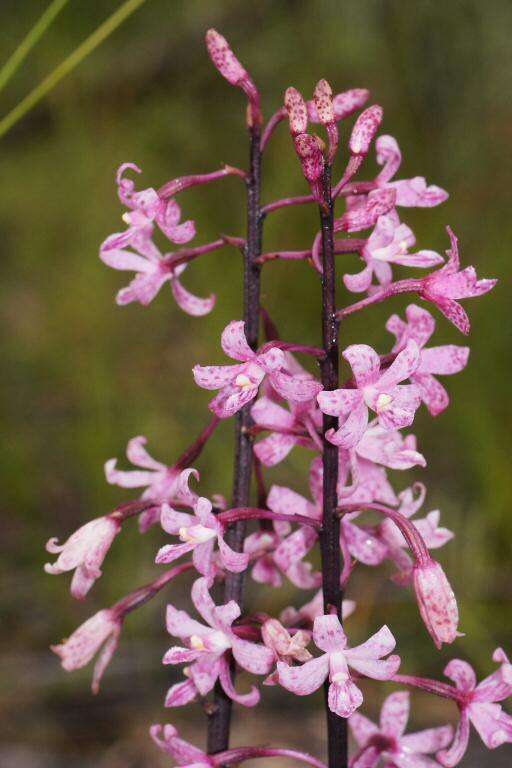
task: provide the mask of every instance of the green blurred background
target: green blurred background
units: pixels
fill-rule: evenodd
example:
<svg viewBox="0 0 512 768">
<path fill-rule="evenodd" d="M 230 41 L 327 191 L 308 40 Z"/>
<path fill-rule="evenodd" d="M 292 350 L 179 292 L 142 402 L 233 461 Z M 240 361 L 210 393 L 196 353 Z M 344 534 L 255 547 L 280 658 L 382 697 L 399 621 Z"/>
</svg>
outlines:
<svg viewBox="0 0 512 768">
<path fill-rule="evenodd" d="M 499 643 L 511 650 L 510 601 L 510 320 L 509 245 L 512 233 L 510 169 L 511 118 L 510 1 L 361 0 L 231 2 L 227 0 L 148 0 L 140 10 L 1 141 L 2 202 L 0 212 L 3 264 L 1 292 L 4 423 L 1 605 L 3 620 L 0 708 L 4 736 L 0 764 L 20 768 L 165 766 L 146 736 L 149 723 L 172 721 L 201 744 L 204 719 L 198 707 L 165 712 L 161 702 L 172 675 L 159 662 L 169 642 L 162 623 L 167 595 L 184 604 L 186 579 L 126 621 L 121 645 L 97 698 L 89 696 L 89 670 L 67 676 L 47 648 L 96 611 L 157 574 L 153 557 L 164 536 L 155 528 L 143 538 L 128 524 L 108 555 L 103 576 L 84 606 L 69 598 L 67 576 L 56 578 L 43 574 L 44 542 L 53 534 L 63 538 L 89 518 L 105 513 L 132 495 L 105 483 L 102 464 L 110 456 L 122 457 L 129 437 L 145 433 L 154 456 L 171 463 L 206 422 L 208 393 L 195 388 L 189 371 L 195 362 L 224 362 L 217 339 L 227 321 L 240 317 L 240 257 L 231 249 L 204 257 L 188 270 L 184 283 L 200 296 L 216 291 L 219 305 L 207 319 L 190 318 L 178 310 L 166 288 L 149 308 L 115 306 L 114 294 L 127 280 L 98 261 L 98 246 L 107 235 L 122 228 L 113 173 L 122 161 L 135 161 L 145 170 L 139 185 L 156 186 L 177 175 L 216 169 L 222 161 L 244 166 L 247 153 L 243 98 L 212 69 L 203 44 L 204 30 L 213 25 L 227 36 L 262 90 L 266 116 L 276 109 L 288 84 L 310 93 L 319 77 L 327 77 L 336 90 L 367 86 L 386 113 L 383 131 L 397 137 L 405 157 L 399 177 L 421 175 L 451 192 L 447 204 L 432 210 L 401 210 L 402 218 L 415 229 L 420 247 L 445 250 L 447 222 L 459 236 L 463 263 L 476 265 L 480 276 L 501 278 L 494 294 L 467 304 L 472 321 L 470 364 L 465 372 L 446 381 L 454 403 L 434 422 L 422 409 L 414 428 L 429 463 L 427 471 L 394 475 L 398 490 L 419 476 L 428 484 L 427 510 L 440 507 L 443 522 L 458 534 L 440 556 L 457 590 L 465 636 L 450 650 L 435 654 L 410 596 L 363 567 L 356 572 L 349 592 L 360 608 L 347 627 L 356 641 L 387 621 L 398 638 L 404 671 L 438 675 L 453 654 L 470 658 L 483 675 L 491 670 L 490 654 Z M 236 716 L 233 743 L 280 741 L 324 752 L 320 697 L 297 700 L 267 688 L 260 710 Z M 263 300 L 286 339 L 319 342 L 319 284 L 306 264 L 273 264 L 263 271 Z M 1 96 L 5 113 L 121 3 L 72 1 Z M 181 196 L 185 217 L 197 219 L 199 244 L 225 232 L 244 235 L 244 193 L 237 179 Z M 305 191 L 286 128 L 279 128 L 265 158 L 264 200 Z M 265 229 L 265 249 L 309 247 L 317 223 L 315 212 L 302 208 L 273 214 Z M 232 424 L 224 424 L 199 463 L 204 493 L 230 493 L 232 458 Z M 5 60 L 47 4 L 41 0 L 3 1 L 0 13 L 1 58 Z M 342 329 L 343 345 L 362 340 L 388 352 L 391 338 L 382 327 L 390 312 L 404 310 L 406 298 L 351 319 Z M 308 457 L 297 451 L 269 479 L 304 491 Z M 280 592 L 251 589 L 250 605 L 275 611 L 302 598 L 288 587 Z M 414 694 L 416 724 L 442 723 L 454 710 Z M 476 743 L 464 765 L 509 766 L 511 747 L 484 755 Z M 465 343 L 440 315 L 435 343 Z M 376 713 L 385 688 L 367 688 L 368 711 Z M 355 257 L 347 256 L 347 269 L 356 271 Z"/>
</svg>

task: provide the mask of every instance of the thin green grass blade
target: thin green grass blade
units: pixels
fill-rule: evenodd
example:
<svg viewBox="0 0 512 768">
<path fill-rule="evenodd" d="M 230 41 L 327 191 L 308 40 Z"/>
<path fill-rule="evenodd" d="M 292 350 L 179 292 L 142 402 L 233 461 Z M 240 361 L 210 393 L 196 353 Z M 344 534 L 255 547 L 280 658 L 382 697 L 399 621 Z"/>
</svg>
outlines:
<svg viewBox="0 0 512 768">
<path fill-rule="evenodd" d="M 5 117 L 0 120 L 0 138 L 3 136 L 39 102 L 67 75 L 91 53 L 106 39 L 135 11 L 143 4 L 146 0 L 128 0 L 119 8 L 82 43 L 14 108 Z"/>
</svg>

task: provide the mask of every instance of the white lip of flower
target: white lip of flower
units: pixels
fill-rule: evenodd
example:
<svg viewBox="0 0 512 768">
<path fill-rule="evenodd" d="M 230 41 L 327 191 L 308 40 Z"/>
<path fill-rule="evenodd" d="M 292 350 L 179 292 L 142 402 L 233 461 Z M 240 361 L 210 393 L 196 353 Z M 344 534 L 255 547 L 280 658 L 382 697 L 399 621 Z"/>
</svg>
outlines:
<svg viewBox="0 0 512 768">
<path fill-rule="evenodd" d="M 203 543 L 213 538 L 216 534 L 213 530 L 200 525 L 193 526 L 194 534 L 190 533 L 191 528 L 185 527 L 181 527 L 178 532 L 180 540 L 186 543 Z"/>
<path fill-rule="evenodd" d="M 252 387 L 253 383 L 249 377 L 245 374 L 240 373 L 242 374 L 238 374 L 235 380 L 235 385 L 242 389 L 248 389 Z"/>
<path fill-rule="evenodd" d="M 376 406 L 377 410 L 381 411 L 386 409 L 393 401 L 393 397 L 386 393 L 381 393 L 377 398 L 376 402 Z"/>
</svg>

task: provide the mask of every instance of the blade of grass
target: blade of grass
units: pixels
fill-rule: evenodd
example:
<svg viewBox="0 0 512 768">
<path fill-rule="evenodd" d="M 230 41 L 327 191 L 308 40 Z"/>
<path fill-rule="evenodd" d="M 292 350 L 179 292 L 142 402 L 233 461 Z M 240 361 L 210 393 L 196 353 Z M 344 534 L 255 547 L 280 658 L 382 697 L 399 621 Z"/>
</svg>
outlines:
<svg viewBox="0 0 512 768">
<path fill-rule="evenodd" d="M 146 0 L 127 0 L 82 43 L 14 108 L 5 117 L 0 120 L 0 138 L 4 135 L 40 101 L 68 74 L 79 64 L 119 27 L 121 23 L 143 4 Z"/>
<path fill-rule="evenodd" d="M 0 70 L 0 92 L 18 69 L 31 50 L 51 24 L 58 14 L 68 2 L 68 0 L 53 0 L 40 17 L 13 53 Z"/>
</svg>

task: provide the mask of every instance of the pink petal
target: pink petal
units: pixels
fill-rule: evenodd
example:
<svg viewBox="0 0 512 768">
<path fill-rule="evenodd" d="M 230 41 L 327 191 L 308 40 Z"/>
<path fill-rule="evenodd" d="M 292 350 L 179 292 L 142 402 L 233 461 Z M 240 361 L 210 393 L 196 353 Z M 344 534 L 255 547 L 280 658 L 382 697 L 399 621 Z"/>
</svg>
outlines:
<svg viewBox="0 0 512 768">
<path fill-rule="evenodd" d="M 273 512 L 287 515 L 297 514 L 309 517 L 319 517 L 313 504 L 304 497 L 292 490 L 282 486 L 272 485 L 267 497 L 267 505 Z"/>
<path fill-rule="evenodd" d="M 472 703 L 469 707 L 470 719 L 485 745 L 490 749 L 494 749 L 503 744 L 512 742 L 512 717 L 503 711 L 500 705 L 493 703 Z"/>
<path fill-rule="evenodd" d="M 222 419 L 229 418 L 239 411 L 243 407 L 257 396 L 258 390 L 258 386 L 243 388 L 229 385 L 220 390 L 216 397 L 211 400 L 208 407 L 216 415 Z"/>
<path fill-rule="evenodd" d="M 272 650 L 263 645 L 246 641 L 237 637 L 233 637 L 232 644 L 232 652 L 235 659 L 242 668 L 254 674 L 259 675 L 266 674 L 270 672 L 274 665 L 274 654 Z"/>
<path fill-rule="evenodd" d="M 249 555 L 242 552 L 237 552 L 227 545 L 222 536 L 218 536 L 218 543 L 221 560 L 225 568 L 231 572 L 238 573 L 243 572 L 247 568 L 249 561 Z"/>
<path fill-rule="evenodd" d="M 368 423 L 368 408 L 362 400 L 359 405 L 351 412 L 346 420 L 337 431 L 331 430 L 327 430 L 325 437 L 332 443 L 343 449 L 350 449 L 356 447 L 362 438 Z"/>
<path fill-rule="evenodd" d="M 294 402 L 305 402 L 314 399 L 322 388 L 321 384 L 312 378 L 306 377 L 291 376 L 283 372 L 277 371 L 270 374 L 270 381 L 274 389 L 285 399 Z"/>
<path fill-rule="evenodd" d="M 284 435 L 275 433 L 257 442 L 254 447 L 254 453 L 262 464 L 267 467 L 274 466 L 284 460 L 293 448 L 299 442 L 299 438 L 291 435 Z"/>
<path fill-rule="evenodd" d="M 131 463 L 137 466 L 158 471 L 166 470 L 166 465 L 152 458 L 145 448 L 147 442 L 147 438 L 143 436 L 136 436 L 129 441 L 128 444 L 126 454 Z"/>
<path fill-rule="evenodd" d="M 412 378 L 414 384 L 418 389 L 422 400 L 426 405 L 429 411 L 432 416 L 437 416 L 448 407 L 450 401 L 449 396 L 445 388 L 430 374 L 423 374 L 415 373 Z"/>
<path fill-rule="evenodd" d="M 362 271 L 356 274 L 351 274 L 345 273 L 343 276 L 343 280 L 344 284 L 348 290 L 354 293 L 360 293 L 368 290 L 371 284 L 373 275 L 373 266 L 369 264 L 364 267 Z"/>
<path fill-rule="evenodd" d="M 177 647 L 177 646 L 169 649 L 165 654 L 162 660 L 162 664 L 172 664 L 189 663 L 195 661 L 201 653 L 200 651 L 187 648 Z"/>
<path fill-rule="evenodd" d="M 221 338 L 221 345 L 224 352 L 233 359 L 245 362 L 254 358 L 255 354 L 248 345 L 245 334 L 245 323 L 242 321 L 232 321 L 226 327 L 223 332 Z"/>
<path fill-rule="evenodd" d="M 392 136 L 386 135 L 382 135 L 378 137 L 375 145 L 378 165 L 384 166 L 377 178 L 380 183 L 385 183 L 391 180 L 400 166 L 401 162 L 401 154 L 399 146 L 397 142 Z"/>
<path fill-rule="evenodd" d="M 464 369 L 467 363 L 470 351 L 469 347 L 463 347 L 455 345 L 446 345 L 422 350 L 421 355 L 420 364 L 418 368 L 418 373 L 424 373 L 448 375 L 457 373 Z"/>
<path fill-rule="evenodd" d="M 470 723 L 467 708 L 464 708 L 461 712 L 460 718 L 452 745 L 448 750 L 441 750 L 436 755 L 436 759 L 446 768 L 454 768 L 462 759 L 468 747 L 470 730 Z"/>
<path fill-rule="evenodd" d="M 409 718 L 410 704 L 410 697 L 408 691 L 399 691 L 388 696 L 385 700 L 382 707 L 380 717 L 380 726 L 383 734 L 399 739 L 404 732 Z M 443 745 L 439 744 L 438 748 Z M 427 751 L 435 751 L 433 750 L 424 750 Z"/>
<path fill-rule="evenodd" d="M 166 627 L 169 634 L 182 639 L 189 638 L 193 635 L 197 635 L 200 637 L 205 637 L 212 632 L 210 628 L 189 617 L 188 612 L 178 610 L 169 603 L 166 610 Z"/>
<path fill-rule="evenodd" d="M 142 273 L 136 275 L 127 287 L 120 290 L 116 296 L 116 303 L 122 307 L 132 302 L 136 301 L 140 302 L 143 306 L 147 306 L 156 296 L 165 282 L 171 278 L 170 274 L 160 273 L 150 274 L 146 275 Z"/>
<path fill-rule="evenodd" d="M 154 264 L 144 257 L 123 249 L 115 248 L 110 249 L 102 248 L 100 251 L 100 258 L 105 264 L 117 270 L 122 270 L 133 271 L 139 273 L 152 273 L 156 270 Z"/>
<path fill-rule="evenodd" d="M 353 658 L 362 659 L 378 659 L 390 653 L 395 648 L 396 642 L 394 636 L 385 624 L 380 630 L 373 635 L 365 642 L 346 651 L 347 661 L 350 657 L 350 664 Z"/>
<path fill-rule="evenodd" d="M 454 659 L 448 663 L 444 670 L 444 675 L 454 682 L 458 690 L 466 692 L 472 691 L 475 689 L 477 681 L 475 672 L 469 663 L 458 659 Z"/>
<path fill-rule="evenodd" d="M 283 662 L 278 662 L 277 667 L 279 678 L 279 683 L 286 689 L 298 695 L 308 695 L 319 689 L 327 677 L 329 672 L 329 661 L 328 656 L 324 654 L 305 663 L 300 666 L 293 667 Z"/>
<path fill-rule="evenodd" d="M 172 707 L 183 706 L 194 700 L 197 694 L 197 690 L 192 680 L 186 680 L 170 687 L 166 695 L 165 702 L 165 707 Z"/>
<path fill-rule="evenodd" d="M 238 374 L 244 370 L 244 365 L 206 366 L 194 365 L 193 372 L 194 380 L 200 387 L 211 390 L 220 389 L 234 380 Z"/>
<path fill-rule="evenodd" d="M 213 561 L 214 542 L 213 540 L 209 540 L 195 546 L 193 552 L 193 563 L 196 570 L 210 582 L 214 576 L 216 571 Z"/>
<path fill-rule="evenodd" d="M 187 542 L 187 543 L 172 545 L 165 545 L 159 549 L 155 559 L 155 562 L 159 564 L 165 563 L 167 564 L 172 562 L 194 549 L 196 545 L 194 542 Z"/>
<path fill-rule="evenodd" d="M 379 418 L 379 423 L 386 429 L 390 431 L 410 426 L 413 422 L 415 413 L 421 403 L 421 397 L 418 388 L 414 385 L 400 385 L 392 388 L 392 401 L 383 408 L 376 408 Z"/>
<path fill-rule="evenodd" d="M 260 695 L 256 687 L 252 686 L 250 690 L 247 694 L 239 694 L 235 689 L 232 681 L 230 667 L 224 656 L 220 661 L 220 667 L 219 676 L 222 687 L 227 696 L 242 706 L 252 707 L 257 705 L 260 699 Z"/>
<path fill-rule="evenodd" d="M 210 595 L 208 587 L 208 581 L 204 578 L 199 578 L 193 584 L 191 592 L 191 599 L 197 611 L 210 626 L 214 627 L 216 622 L 215 609 L 216 607 L 214 602 Z"/>
<path fill-rule="evenodd" d="M 393 362 L 385 372 L 380 377 L 377 385 L 380 391 L 384 391 L 388 388 L 392 387 L 410 377 L 410 375 L 416 371 L 419 365 L 420 359 L 420 351 L 417 343 L 413 340 L 409 340 L 406 346 L 397 356 Z"/>
<path fill-rule="evenodd" d="M 328 705 L 330 710 L 341 717 L 349 718 L 355 710 L 360 707 L 363 702 L 363 696 L 361 691 L 350 678 L 346 683 L 342 684 L 334 683 L 330 683 L 328 694 Z"/>
<path fill-rule="evenodd" d="M 352 412 L 362 401 L 361 393 L 357 390 L 351 389 L 338 389 L 330 391 L 326 390 L 320 392 L 317 396 L 317 401 L 322 412 L 328 415 L 335 416 L 346 416 Z"/>
<path fill-rule="evenodd" d="M 349 720 L 349 727 L 359 747 L 364 747 L 370 740 L 374 736 L 379 732 L 379 727 L 361 713 L 354 713 Z"/>
<path fill-rule="evenodd" d="M 381 564 L 388 555 L 388 548 L 374 536 L 369 532 L 346 520 L 342 520 L 342 534 L 345 540 L 350 553 L 354 558 L 363 563 L 370 566 L 376 566 Z"/>
<path fill-rule="evenodd" d="M 313 639 L 317 647 L 324 652 L 343 650 L 347 644 L 347 639 L 337 615 L 322 615 L 315 618 L 313 630 Z"/>
<path fill-rule="evenodd" d="M 470 322 L 467 313 L 458 302 L 447 298 L 436 298 L 438 297 L 432 299 L 438 308 L 446 318 L 456 326 L 460 331 L 466 335 L 469 334 L 470 328 Z M 428 298 L 430 297 L 425 293 L 425 297 Z"/>
<path fill-rule="evenodd" d="M 453 737 L 453 730 L 451 725 L 427 729 L 411 734 L 403 736 L 400 741 L 404 748 L 414 753 L 426 754 L 433 753 L 440 749 L 447 747 Z"/>
<path fill-rule="evenodd" d="M 415 253 L 411 254 L 396 255 L 392 260 L 394 263 L 405 266 L 417 268 L 424 268 L 433 267 L 443 263 L 443 257 L 436 252 L 431 250 L 421 250 Z"/>
<path fill-rule="evenodd" d="M 383 681 L 391 679 L 397 672 L 400 666 L 400 657 L 396 655 L 392 655 L 385 659 L 369 659 L 355 658 L 347 656 L 347 661 L 350 666 L 358 672 L 366 676 L 374 679 Z"/>
<path fill-rule="evenodd" d="M 177 277 L 171 278 L 171 289 L 175 300 L 178 305 L 183 311 L 192 316 L 203 316 L 209 313 L 214 307 L 216 299 L 215 295 L 211 293 L 210 297 L 205 299 L 197 297 L 185 289 Z"/>
<path fill-rule="evenodd" d="M 219 676 L 222 664 L 221 664 L 223 657 L 220 658 L 214 654 L 205 654 L 189 667 L 189 674 L 198 692 L 202 696 L 206 696 L 213 688 Z"/>
<path fill-rule="evenodd" d="M 349 363 L 352 369 L 358 388 L 374 383 L 377 378 L 380 371 L 380 357 L 370 346 L 363 344 L 354 344 L 345 349 L 342 355 Z"/>
<path fill-rule="evenodd" d="M 393 182 L 389 185 L 396 191 L 397 196 L 396 201 L 396 206 L 411 207 L 434 207 L 446 201 L 449 195 L 445 190 L 435 185 L 426 186 L 426 181 L 424 177 L 413 177 L 415 178 Z"/>
<path fill-rule="evenodd" d="M 284 572 L 288 572 L 290 568 L 303 558 L 315 544 L 318 538 L 317 532 L 312 528 L 308 526 L 303 526 L 286 538 L 276 549 L 274 553 L 274 561 L 279 568 Z"/>
<path fill-rule="evenodd" d="M 264 395 L 251 407 L 251 415 L 256 424 L 264 426 L 269 429 L 291 429 L 295 424 L 295 418 L 293 414 Z"/>
<path fill-rule="evenodd" d="M 117 460 L 113 458 L 107 461 L 104 466 L 107 482 L 127 488 L 137 488 L 151 485 L 155 478 L 155 473 L 152 471 L 122 471 L 116 469 Z"/>
</svg>

